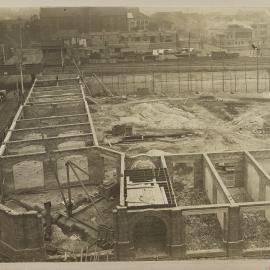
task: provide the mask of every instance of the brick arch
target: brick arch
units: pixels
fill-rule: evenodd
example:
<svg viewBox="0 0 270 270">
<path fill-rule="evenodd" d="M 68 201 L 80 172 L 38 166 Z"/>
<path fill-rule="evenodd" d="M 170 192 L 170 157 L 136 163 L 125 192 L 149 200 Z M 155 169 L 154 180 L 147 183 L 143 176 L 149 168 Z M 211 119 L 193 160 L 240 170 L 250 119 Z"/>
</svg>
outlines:
<svg viewBox="0 0 270 270">
<path fill-rule="evenodd" d="M 154 217 L 159 219 L 164 223 L 166 230 L 166 241 L 167 245 L 170 241 L 171 239 L 171 230 L 170 217 L 169 215 L 165 213 L 152 211 L 148 211 L 148 212 L 141 213 L 137 213 L 137 214 L 129 218 L 129 239 L 131 244 L 133 245 L 133 234 L 136 224 L 141 221 L 147 216 L 149 216 Z"/>
<path fill-rule="evenodd" d="M 134 164 L 136 164 L 136 162 L 140 161 L 140 160 L 149 162 L 150 165 L 152 162 L 153 167 L 160 167 L 160 163 L 157 157 L 153 157 L 145 154 L 141 154 L 136 156 L 135 156 L 127 160 L 126 168 L 127 167 L 129 169 L 134 169 Z"/>
</svg>

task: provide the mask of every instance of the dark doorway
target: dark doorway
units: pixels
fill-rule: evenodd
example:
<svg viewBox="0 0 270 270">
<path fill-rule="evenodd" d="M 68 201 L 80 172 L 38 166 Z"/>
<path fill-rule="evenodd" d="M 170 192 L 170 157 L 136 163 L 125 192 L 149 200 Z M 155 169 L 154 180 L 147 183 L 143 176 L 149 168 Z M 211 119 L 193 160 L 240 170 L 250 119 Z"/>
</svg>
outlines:
<svg viewBox="0 0 270 270">
<path fill-rule="evenodd" d="M 134 249 L 137 257 L 153 257 L 162 256 L 166 255 L 166 227 L 163 221 L 157 217 L 151 216 L 146 216 L 140 220 L 134 227 L 133 233 L 133 237 Z"/>
</svg>

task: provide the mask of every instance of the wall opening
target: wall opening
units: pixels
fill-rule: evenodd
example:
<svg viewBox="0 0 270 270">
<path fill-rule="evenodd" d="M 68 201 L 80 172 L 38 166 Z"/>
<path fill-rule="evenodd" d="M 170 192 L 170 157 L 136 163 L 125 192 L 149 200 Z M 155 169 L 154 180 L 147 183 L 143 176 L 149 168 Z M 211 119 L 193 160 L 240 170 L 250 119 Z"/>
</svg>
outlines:
<svg viewBox="0 0 270 270">
<path fill-rule="evenodd" d="M 166 227 L 164 223 L 160 218 L 152 216 L 146 216 L 139 221 L 138 221 L 134 227 L 133 232 L 133 239 L 134 249 L 136 257 L 143 257 L 162 256 L 166 255 L 167 234 Z"/>
<path fill-rule="evenodd" d="M 44 185 L 44 180 L 43 163 L 40 161 L 23 161 L 18 163 L 13 166 L 13 170 L 14 184 L 15 190 L 28 188 L 43 187 Z"/>
</svg>

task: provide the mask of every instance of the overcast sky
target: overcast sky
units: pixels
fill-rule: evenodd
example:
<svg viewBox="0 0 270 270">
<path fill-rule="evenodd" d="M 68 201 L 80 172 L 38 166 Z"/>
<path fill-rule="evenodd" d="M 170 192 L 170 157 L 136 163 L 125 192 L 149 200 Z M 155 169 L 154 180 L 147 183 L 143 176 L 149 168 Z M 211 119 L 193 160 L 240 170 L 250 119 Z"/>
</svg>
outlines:
<svg viewBox="0 0 270 270">
<path fill-rule="evenodd" d="M 150 0 L 7 0 L 9 1 L 0 0 L 0 7 L 23 6 L 78 6 L 82 5 L 87 6 L 124 6 L 157 7 L 157 6 L 162 7 L 232 7 L 270 7 L 270 0 L 207 0 Z"/>
</svg>

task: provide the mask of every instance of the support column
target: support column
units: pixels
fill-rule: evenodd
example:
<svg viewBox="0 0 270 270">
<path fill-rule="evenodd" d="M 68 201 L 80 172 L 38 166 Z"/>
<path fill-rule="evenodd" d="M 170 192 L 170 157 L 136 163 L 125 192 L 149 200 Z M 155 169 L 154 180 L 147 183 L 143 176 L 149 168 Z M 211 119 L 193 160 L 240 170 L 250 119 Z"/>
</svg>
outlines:
<svg viewBox="0 0 270 270">
<path fill-rule="evenodd" d="M 228 232 L 227 239 L 227 255 L 230 256 L 238 256 L 242 254 L 242 246 L 243 242 L 242 235 L 241 227 L 240 212 L 240 207 L 236 205 L 234 206 L 230 206 L 228 210 L 228 229 L 227 234 Z"/>
<path fill-rule="evenodd" d="M 117 209 L 114 213 L 114 221 L 115 241 L 115 252 L 118 260 L 129 260 L 132 256 L 130 249 L 130 244 L 128 230 L 129 230 L 128 226 L 128 222 L 127 211 L 126 207 L 117 207 Z"/>
<path fill-rule="evenodd" d="M 118 165 L 118 167 L 116 167 L 116 178 L 118 183 L 120 183 L 121 173 L 121 169 Z"/>
<path fill-rule="evenodd" d="M 100 156 L 97 152 L 93 152 L 88 154 L 88 171 L 90 176 L 89 177 L 90 182 L 96 185 L 102 185 L 105 177 L 104 162 L 104 157 Z"/>
<path fill-rule="evenodd" d="M 235 163 L 235 186 L 238 187 L 242 187 L 244 185 L 245 163 L 244 158 L 241 159 L 241 160 Z"/>
<path fill-rule="evenodd" d="M 3 176 L 5 180 L 4 185 L 4 187 L 3 187 L 6 193 L 11 192 L 15 190 L 14 178 L 13 171 L 13 166 L 15 165 L 9 162 L 4 162 L 3 160 L 2 165 L 2 178 Z"/>
<path fill-rule="evenodd" d="M 181 210 L 172 210 L 171 213 L 171 233 L 167 232 L 169 238 L 170 243 L 168 243 L 169 251 L 171 257 L 176 258 L 181 258 L 185 257 L 186 253 L 185 236 L 185 228 L 184 217 Z"/>
</svg>

